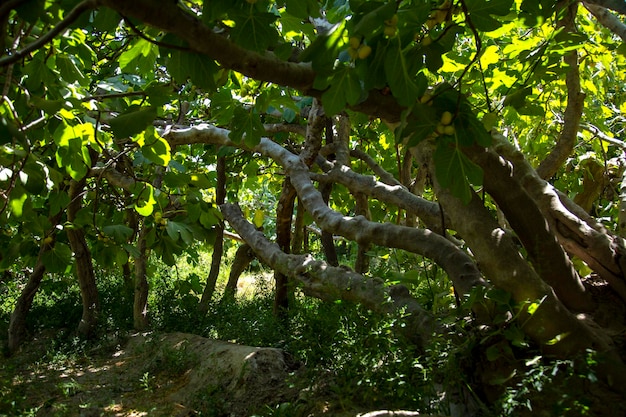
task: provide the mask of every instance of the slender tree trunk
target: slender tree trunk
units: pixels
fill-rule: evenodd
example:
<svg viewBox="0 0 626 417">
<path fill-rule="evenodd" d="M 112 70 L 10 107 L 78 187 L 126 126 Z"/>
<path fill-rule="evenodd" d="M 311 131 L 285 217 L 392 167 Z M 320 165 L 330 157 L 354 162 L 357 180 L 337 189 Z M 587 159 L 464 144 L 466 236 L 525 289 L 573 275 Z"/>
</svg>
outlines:
<svg viewBox="0 0 626 417">
<path fill-rule="evenodd" d="M 237 286 L 238 280 L 244 271 L 255 257 L 255 254 L 251 247 L 246 242 L 237 249 L 233 263 L 229 274 L 229 278 L 224 291 L 223 300 L 231 299 L 235 297 L 237 290 Z"/>
<path fill-rule="evenodd" d="M 137 330 L 143 330 L 149 327 L 148 306 L 148 301 L 149 285 L 147 279 L 147 247 L 146 236 L 149 230 L 142 225 L 137 242 L 137 249 L 139 254 L 135 261 L 135 278 L 133 310 L 133 327 Z"/>
<path fill-rule="evenodd" d="M 15 353 L 19 347 L 26 333 L 26 319 L 34 298 L 45 273 L 45 268 L 41 260 L 41 254 L 46 250 L 42 245 L 37 263 L 30 275 L 27 283 L 20 295 L 18 299 L 11 315 L 8 331 L 8 350 L 9 354 Z"/>
<path fill-rule="evenodd" d="M 330 265 L 335 267 L 339 265 L 338 258 L 334 242 L 333 233 L 323 230 L 322 229 L 321 240 L 323 251 L 327 261 Z M 320 185 L 320 192 L 325 203 L 328 204 L 329 202 L 331 193 L 333 188 L 332 183 L 324 183 Z"/>
<path fill-rule="evenodd" d="M 83 311 L 81 320 L 78 326 L 78 333 L 85 337 L 89 337 L 93 335 L 97 326 L 100 307 L 99 300 L 91 254 L 87 244 L 83 230 L 75 226 L 66 228 L 67 236 L 75 258 L 76 272 L 81 293 Z M 71 180 L 69 193 L 70 201 L 67 212 L 68 222 L 73 223 L 76 219 L 77 213 L 82 207 L 82 194 L 84 190 L 86 181 L 84 179 L 80 181 Z"/>
<path fill-rule="evenodd" d="M 221 262 L 223 254 L 224 236 L 224 222 L 220 221 L 216 227 L 216 235 L 213 248 L 211 267 L 198 309 L 202 314 L 208 311 L 209 304 L 213 296 L 219 274 Z M 217 158 L 217 173 L 216 196 L 216 203 L 218 206 L 224 204 L 226 191 L 226 161 L 224 156 Z"/>
<path fill-rule="evenodd" d="M 277 205 L 276 214 L 276 226 L 277 244 L 284 253 L 291 253 L 291 233 L 292 221 L 296 192 L 288 177 L 283 180 L 282 192 Z M 286 319 L 289 306 L 289 279 L 286 275 L 279 271 L 274 271 L 275 283 L 275 291 L 274 312 L 280 319 Z"/>
<path fill-rule="evenodd" d="M 367 256 L 367 252 L 370 246 L 369 244 L 358 244 L 357 255 L 355 263 L 355 272 L 360 274 L 364 274 L 368 271 L 369 267 L 369 257 Z M 364 216 L 366 219 L 371 220 L 371 214 L 369 208 L 368 199 L 366 195 L 361 193 L 356 193 L 355 196 L 356 203 L 355 210 L 355 214 Z"/>
<path fill-rule="evenodd" d="M 304 247 L 304 243 L 306 227 L 304 223 L 304 208 L 299 198 L 297 201 L 297 211 L 295 220 L 294 225 L 294 231 L 291 244 L 292 253 L 297 254 L 303 253 Z"/>
</svg>

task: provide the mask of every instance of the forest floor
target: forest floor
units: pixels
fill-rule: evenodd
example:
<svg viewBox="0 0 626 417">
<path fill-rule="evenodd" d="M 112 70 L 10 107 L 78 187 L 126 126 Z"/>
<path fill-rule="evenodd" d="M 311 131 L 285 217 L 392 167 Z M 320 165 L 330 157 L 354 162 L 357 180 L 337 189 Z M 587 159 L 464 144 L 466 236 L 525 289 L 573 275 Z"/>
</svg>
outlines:
<svg viewBox="0 0 626 417">
<path fill-rule="evenodd" d="M 102 344 L 90 351 L 79 354 L 64 354 L 55 352 L 51 343 L 53 335 L 44 333 L 30 341 L 13 358 L 0 358 L 0 416 L 186 416 L 199 415 L 218 416 L 241 415 L 252 406 L 269 411 L 263 404 L 263 399 L 287 400 L 285 385 L 289 364 L 281 363 L 274 365 L 257 361 L 250 369 L 258 369 L 260 376 L 242 376 L 246 371 L 243 362 L 252 355 L 259 354 L 259 349 L 214 341 L 197 336 L 178 333 L 157 335 L 137 334 Z M 260 349 L 271 355 L 283 353 L 276 349 Z M 212 367 L 203 374 L 197 370 L 207 366 Z M 264 360 L 280 362 L 277 356 Z M 214 361 L 208 364 L 202 360 L 212 357 Z M 263 387 L 262 398 L 258 396 L 259 386 Z M 228 373 L 234 374 L 238 381 L 234 381 Z M 216 383 L 215 376 L 222 377 Z M 257 394 L 249 394 L 252 388 Z"/>
</svg>

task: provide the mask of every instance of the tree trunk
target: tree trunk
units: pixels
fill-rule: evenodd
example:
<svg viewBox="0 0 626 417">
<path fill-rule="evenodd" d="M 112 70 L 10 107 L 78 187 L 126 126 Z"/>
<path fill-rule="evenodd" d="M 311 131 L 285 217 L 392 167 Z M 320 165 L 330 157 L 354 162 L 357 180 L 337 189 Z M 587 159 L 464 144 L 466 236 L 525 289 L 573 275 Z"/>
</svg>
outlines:
<svg viewBox="0 0 626 417">
<path fill-rule="evenodd" d="M 354 268 L 357 273 L 363 274 L 367 273 L 369 266 L 369 257 L 367 256 L 367 252 L 370 246 L 367 242 L 363 244 L 358 244 L 357 253 L 355 264 Z M 355 210 L 355 214 L 364 216 L 368 220 L 372 219 L 371 218 L 367 196 L 361 193 L 356 193 L 354 196 L 356 201 Z"/>
<path fill-rule="evenodd" d="M 219 274 L 221 262 L 223 254 L 224 238 L 224 222 L 220 220 L 216 228 L 216 235 L 213 248 L 211 267 L 198 309 L 202 314 L 208 311 L 209 304 L 213 296 Z M 219 205 L 224 204 L 226 191 L 226 158 L 223 156 L 217 158 L 217 166 L 216 203 Z"/>
<path fill-rule="evenodd" d="M 26 319 L 34 298 L 39 288 L 41 282 L 45 273 L 45 268 L 41 260 L 41 254 L 46 250 L 43 245 L 41 249 L 36 265 L 30 275 L 27 283 L 20 295 L 18 299 L 11 315 L 8 331 L 8 350 L 9 354 L 15 353 L 19 347 L 26 333 Z"/>
<path fill-rule="evenodd" d="M 149 327 L 148 306 L 148 301 L 149 285 L 147 279 L 147 246 L 146 237 L 148 230 L 143 223 L 137 241 L 137 249 L 139 254 L 135 261 L 135 284 L 134 291 L 133 314 L 133 327 L 137 330 L 144 330 Z"/>
<path fill-rule="evenodd" d="M 248 244 L 246 242 L 237 249 L 225 289 L 223 299 L 230 299 L 236 296 L 238 279 L 251 262 L 255 257 L 254 252 Z"/>
<path fill-rule="evenodd" d="M 304 208 L 299 199 L 298 199 L 295 222 L 294 223 L 294 231 L 291 244 L 292 253 L 298 254 L 303 253 L 305 240 L 306 227 L 304 223 Z"/>
<path fill-rule="evenodd" d="M 100 307 L 99 300 L 91 254 L 86 241 L 83 230 L 74 225 L 65 229 L 75 258 L 76 272 L 81 293 L 83 310 L 81 320 L 78 326 L 78 333 L 84 337 L 88 337 L 92 336 L 96 329 Z M 69 222 L 73 223 L 76 219 L 77 212 L 82 208 L 82 194 L 85 187 L 86 179 L 79 181 L 71 180 L 69 193 L 70 203 L 68 206 L 67 217 Z"/>
<path fill-rule="evenodd" d="M 51 242 L 42 244 L 35 266 L 29 276 L 28 282 L 20 294 L 10 318 L 8 333 L 8 350 L 10 354 L 15 353 L 19 347 L 26 333 L 26 319 L 45 273 L 45 267 L 42 262 L 42 256 L 46 251 L 50 250 L 54 247 L 55 239 Z M 53 226 L 45 235 L 54 239 L 57 229 L 56 227 L 62 219 L 63 212 L 60 211 L 49 220 Z"/>
<path fill-rule="evenodd" d="M 292 186 L 288 177 L 286 177 L 283 182 L 281 195 L 277 204 L 276 213 L 276 240 L 278 245 L 284 253 L 291 253 L 291 232 L 292 222 L 296 193 L 294 187 Z M 274 271 L 275 283 L 274 314 L 281 319 L 286 319 L 288 314 L 290 293 L 288 276 L 279 271 Z"/>
<path fill-rule="evenodd" d="M 327 229 L 322 229 L 321 237 L 321 241 L 324 254 L 328 263 L 333 266 L 338 266 L 339 263 L 335 246 L 334 242 L 333 233 Z M 332 183 L 321 183 L 319 191 L 325 204 L 328 205 L 333 186 L 332 187 Z"/>
</svg>

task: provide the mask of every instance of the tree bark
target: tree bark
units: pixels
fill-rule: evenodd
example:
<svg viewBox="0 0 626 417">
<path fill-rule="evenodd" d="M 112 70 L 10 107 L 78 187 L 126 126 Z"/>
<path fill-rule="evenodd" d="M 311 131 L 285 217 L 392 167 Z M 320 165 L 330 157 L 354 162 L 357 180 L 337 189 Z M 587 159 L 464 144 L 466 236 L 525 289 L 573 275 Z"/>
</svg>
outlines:
<svg viewBox="0 0 626 417">
<path fill-rule="evenodd" d="M 223 297 L 223 299 L 229 299 L 234 298 L 237 292 L 237 286 L 238 280 L 244 271 L 255 257 L 254 252 L 246 242 L 237 249 L 233 263 L 229 274 L 229 278 L 226 285 Z"/>
<path fill-rule="evenodd" d="M 149 230 L 141 221 L 141 227 L 137 241 L 137 246 L 138 256 L 135 260 L 134 293 L 133 310 L 133 326 L 135 330 L 144 330 L 149 327 L 148 306 L 148 301 L 149 285 L 147 279 L 147 271 L 148 255 L 146 237 Z"/>
<path fill-rule="evenodd" d="M 331 210 L 323 200 L 321 195 L 311 182 L 309 169 L 299 157 L 266 138 L 262 138 L 259 145 L 249 151 L 258 152 L 273 159 L 285 169 L 304 207 L 322 229 L 334 232 L 356 242 L 367 242 L 383 246 L 401 249 L 422 255 L 433 260 L 443 268 L 452 280 L 457 291 L 462 295 L 467 294 L 473 287 L 485 285 L 482 275 L 471 258 L 462 250 L 446 238 L 427 229 L 412 228 L 390 224 L 381 224 L 367 221 L 363 216 L 351 218 Z M 208 125 L 198 125 L 193 127 L 181 129 L 172 129 L 164 137 L 173 144 L 194 143 L 210 143 L 247 149 L 245 145 L 233 143 L 228 137 L 228 130 Z"/>
<path fill-rule="evenodd" d="M 301 287 L 305 294 L 327 301 L 343 300 L 360 303 L 371 310 L 386 313 L 406 309 L 408 328 L 418 346 L 423 348 L 434 332 L 439 326 L 430 313 L 424 310 L 403 285 L 386 286 L 380 278 L 367 278 L 348 269 L 340 267 L 334 267 L 323 261 L 316 260 L 309 255 L 292 255 L 283 253 L 278 246 L 270 241 L 250 223 L 245 220 L 239 206 L 225 203 L 220 209 L 230 224 L 246 241 L 262 261 L 273 269 L 281 271 L 296 281 Z"/>
<path fill-rule="evenodd" d="M 214 243 L 210 271 L 208 275 L 207 280 L 198 308 L 199 312 L 204 313 L 208 311 L 209 304 L 213 296 L 219 274 L 221 262 L 223 254 L 224 236 L 224 223 L 221 219 L 216 227 L 216 235 Z M 218 206 L 225 203 L 226 189 L 226 161 L 224 156 L 217 158 L 216 174 L 217 172 L 216 197 L 216 203 Z"/>
<path fill-rule="evenodd" d="M 41 256 L 43 252 L 50 249 L 50 245 L 43 245 L 40 251 L 39 257 L 35 266 L 29 276 L 28 282 L 21 292 L 11 315 L 8 331 L 8 342 L 7 346 L 9 354 L 13 354 L 17 351 L 23 340 L 26 334 L 26 319 L 32 305 L 33 300 L 39 288 L 45 272 L 45 268 L 41 260 Z"/>
<path fill-rule="evenodd" d="M 97 326 L 100 307 L 99 300 L 91 254 L 87 244 L 83 230 L 75 225 L 66 228 L 67 236 L 75 258 L 76 272 L 81 294 L 83 310 L 81 320 L 78 326 L 78 333 L 84 337 L 89 337 L 93 336 Z M 68 222 L 72 223 L 76 220 L 76 216 L 78 212 L 82 207 L 81 201 L 86 182 L 86 179 L 78 181 L 71 180 L 69 192 L 70 202 L 68 206 L 67 214 Z"/>
<path fill-rule="evenodd" d="M 36 263 L 29 276 L 28 282 L 21 292 L 11 315 L 8 330 L 8 350 L 9 354 L 15 353 L 21 344 L 26 333 L 26 319 L 45 273 L 45 267 L 42 262 L 42 254 L 54 248 L 56 233 L 58 229 L 56 227 L 62 219 L 63 212 L 61 211 L 50 218 L 50 222 L 53 227 L 47 231 L 46 237 L 52 237 L 53 241 L 47 244 L 42 242 Z"/>
<path fill-rule="evenodd" d="M 285 253 L 291 253 L 291 234 L 292 222 L 296 193 L 288 177 L 283 180 L 282 191 L 276 209 L 276 241 L 281 250 Z M 274 314 L 281 320 L 286 320 L 289 307 L 289 298 L 290 292 L 288 276 L 279 271 L 274 271 L 275 285 Z"/>
<path fill-rule="evenodd" d="M 561 133 L 556 145 L 553 149 L 537 168 L 537 172 L 540 177 L 547 180 L 554 176 L 573 151 L 576 141 L 584 104 L 585 95 L 581 92 L 580 76 L 577 51 L 574 50 L 563 56 L 564 62 L 568 65 L 569 69 L 566 76 L 567 98 L 567 104 L 564 115 L 564 121 Z M 558 22 L 558 26 L 564 28 L 567 32 L 574 33 L 577 31 L 575 21 L 578 8 L 578 2 L 562 1 L 557 5 L 557 9 L 565 9 L 564 18 Z"/>
<path fill-rule="evenodd" d="M 523 188 L 514 176 L 512 169 L 514 165 L 499 155 L 482 148 L 463 149 L 484 171 L 484 183 L 485 189 L 494 199 L 506 217 L 506 219 L 517 235 L 527 252 L 536 272 L 540 278 L 552 287 L 561 301 L 572 311 L 592 311 L 595 305 L 582 283 L 571 261 L 555 237 L 546 220 L 536 203 Z"/>
</svg>

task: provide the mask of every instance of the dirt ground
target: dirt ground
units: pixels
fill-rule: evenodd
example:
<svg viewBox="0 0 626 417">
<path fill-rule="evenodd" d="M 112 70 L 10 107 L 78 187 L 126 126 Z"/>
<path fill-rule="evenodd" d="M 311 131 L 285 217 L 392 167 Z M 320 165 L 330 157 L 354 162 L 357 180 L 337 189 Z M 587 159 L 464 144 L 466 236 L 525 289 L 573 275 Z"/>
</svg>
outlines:
<svg viewBox="0 0 626 417">
<path fill-rule="evenodd" d="M 211 416 L 248 416 L 267 409 L 266 404 L 274 405 L 294 398 L 297 393 L 287 387 L 286 380 L 299 366 L 291 362 L 289 356 L 277 349 L 242 346 L 181 333 L 161 334 L 133 334 L 100 346 L 86 355 L 49 355 L 49 338 L 44 335 L 30 342 L 14 358 L 0 358 L 0 416 L 24 415 L 41 416 L 174 416 L 206 415 Z M 13 406 L 9 398 L 17 401 Z"/>
</svg>

